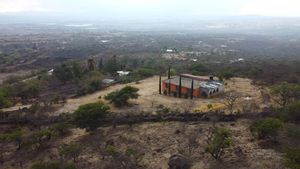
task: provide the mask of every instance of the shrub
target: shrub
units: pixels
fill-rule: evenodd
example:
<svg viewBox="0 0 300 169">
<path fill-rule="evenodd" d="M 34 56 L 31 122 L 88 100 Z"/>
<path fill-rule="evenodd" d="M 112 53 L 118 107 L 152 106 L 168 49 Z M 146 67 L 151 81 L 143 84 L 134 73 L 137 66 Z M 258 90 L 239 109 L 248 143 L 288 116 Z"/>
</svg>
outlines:
<svg viewBox="0 0 300 169">
<path fill-rule="evenodd" d="M 300 120 L 300 101 L 298 101 L 287 105 L 283 110 L 281 114 L 282 114 L 283 119 L 288 121 L 299 122 Z"/>
<path fill-rule="evenodd" d="M 288 149 L 285 155 L 285 158 L 284 162 L 285 166 L 291 169 L 299 169 L 300 167 L 300 149 Z"/>
<path fill-rule="evenodd" d="M 119 90 L 112 92 L 105 96 L 105 99 L 110 101 L 112 103 L 119 107 L 123 106 L 127 104 L 129 99 L 137 99 L 139 95 L 138 94 L 139 89 L 134 87 L 128 86 L 127 86 Z"/>
<path fill-rule="evenodd" d="M 22 130 L 19 128 L 17 129 L 16 129 L 6 134 L 3 134 L 1 137 L 7 141 L 9 141 L 14 142 L 17 146 L 17 150 L 20 150 L 21 148 L 22 143 L 23 145 L 23 141 L 24 137 L 23 139 L 24 134 Z"/>
<path fill-rule="evenodd" d="M 187 69 L 191 72 L 193 73 L 191 74 L 198 75 L 204 75 L 209 72 L 210 72 L 210 69 L 205 65 L 201 63 L 197 63 L 192 65 Z"/>
<path fill-rule="evenodd" d="M 141 69 L 137 69 L 137 70 L 133 72 L 133 74 L 138 76 L 141 77 L 149 77 L 154 75 L 155 73 L 153 69 L 149 68 L 139 68 Z"/>
<path fill-rule="evenodd" d="M 39 130 L 31 134 L 29 138 L 31 139 L 31 143 L 28 144 L 35 144 L 37 149 L 41 148 L 44 144 L 50 140 L 52 136 L 52 134 L 51 130 L 47 129 L 43 129 Z"/>
<path fill-rule="evenodd" d="M 40 92 L 41 88 L 42 85 L 40 80 L 34 79 L 30 80 L 29 80 L 25 82 L 23 82 L 20 84 L 19 85 L 20 91 L 18 91 L 18 96 L 22 98 L 23 99 L 34 98 L 38 97 Z"/>
<path fill-rule="evenodd" d="M 66 134 L 69 130 L 69 129 L 71 126 L 71 125 L 65 122 L 61 122 L 61 123 L 54 124 L 51 128 L 51 129 L 56 136 L 62 136 Z"/>
<path fill-rule="evenodd" d="M 77 169 L 77 167 L 72 163 L 66 164 L 62 164 L 56 161 L 47 161 L 45 162 L 38 162 L 34 163 L 31 167 L 31 169 Z"/>
<path fill-rule="evenodd" d="M 263 139 L 267 138 L 276 139 L 276 137 L 278 134 L 279 130 L 283 127 L 283 123 L 278 119 L 274 118 L 267 118 L 255 122 L 251 125 L 251 129 L 252 133 L 254 133 L 259 139 Z"/>
<path fill-rule="evenodd" d="M 12 106 L 12 102 L 2 93 L 0 93 L 0 108 L 6 108 Z"/>
<path fill-rule="evenodd" d="M 210 136 L 209 137 L 208 143 L 205 149 L 205 151 L 209 153 L 211 156 L 217 160 L 221 159 L 221 157 L 224 153 L 224 149 L 228 148 L 231 146 L 232 142 L 232 134 L 230 130 L 229 129 L 221 128 L 217 128 L 212 132 L 214 133 Z"/>
<path fill-rule="evenodd" d="M 77 90 L 77 95 L 79 96 L 84 95 L 90 93 L 92 93 L 102 88 L 102 75 L 101 73 L 96 71 L 91 71 L 93 72 L 90 72 L 80 80 L 79 87 L 78 92 Z"/>
<path fill-rule="evenodd" d="M 81 146 L 77 144 L 68 144 L 70 145 L 65 145 L 61 146 L 59 150 L 59 154 L 64 158 L 66 159 L 70 158 L 73 159 L 73 162 L 76 162 L 76 160 L 80 154 L 82 150 Z"/>
<path fill-rule="evenodd" d="M 283 82 L 283 83 L 278 84 L 271 86 L 270 91 L 271 89 L 271 93 L 274 97 L 274 99 L 280 106 L 284 107 L 290 103 L 291 103 L 294 101 L 299 99 L 300 97 L 300 85 L 296 84 Z"/>
<path fill-rule="evenodd" d="M 295 139 L 300 139 L 300 127 L 296 126 L 288 126 L 286 129 L 286 133 L 288 137 Z"/>
<path fill-rule="evenodd" d="M 73 72 L 72 67 L 66 64 L 63 64 L 55 68 L 53 73 L 56 78 L 64 83 L 65 83 L 70 80 L 74 78 L 74 76 Z"/>
<path fill-rule="evenodd" d="M 233 77 L 234 77 L 234 73 L 230 70 L 225 70 L 219 74 L 221 75 L 219 76 L 226 78 L 224 79 L 229 79 Z"/>
<path fill-rule="evenodd" d="M 94 130 L 99 127 L 99 119 L 104 118 L 109 114 L 109 108 L 108 106 L 98 102 L 99 103 L 92 103 L 80 106 L 73 114 L 73 121 L 76 126 L 80 128 L 84 128 L 89 131 Z"/>
</svg>

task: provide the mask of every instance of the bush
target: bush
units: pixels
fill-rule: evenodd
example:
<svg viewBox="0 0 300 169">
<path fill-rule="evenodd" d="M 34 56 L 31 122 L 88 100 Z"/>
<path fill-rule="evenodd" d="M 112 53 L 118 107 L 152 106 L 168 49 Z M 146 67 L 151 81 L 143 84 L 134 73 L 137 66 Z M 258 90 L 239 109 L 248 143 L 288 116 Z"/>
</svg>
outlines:
<svg viewBox="0 0 300 169">
<path fill-rule="evenodd" d="M 214 158 L 217 160 L 221 159 L 221 157 L 224 153 L 224 149 L 228 148 L 231 146 L 232 142 L 232 134 L 230 130 L 229 129 L 221 128 L 217 128 L 213 131 L 213 135 L 211 136 L 209 136 L 208 145 L 206 146 L 205 151 L 209 153 Z"/>
<path fill-rule="evenodd" d="M 12 106 L 12 102 L 2 93 L 0 93 L 0 108 L 6 108 Z"/>
<path fill-rule="evenodd" d="M 133 75 L 141 77 L 145 77 L 143 78 L 152 76 L 156 73 L 155 72 L 153 69 L 149 68 L 139 68 L 141 69 L 137 69 L 137 70 L 133 72 Z"/>
<path fill-rule="evenodd" d="M 99 125 L 100 125 L 98 120 L 102 118 L 105 118 L 109 113 L 109 107 L 103 104 L 104 103 L 92 103 L 80 106 L 73 114 L 73 121 L 76 126 L 80 128 L 84 128 L 89 131 L 97 129 Z"/>
<path fill-rule="evenodd" d="M 289 121 L 298 122 L 300 121 L 300 101 L 298 101 L 287 105 L 283 110 L 281 114 L 282 114 L 282 118 L 285 120 Z"/>
<path fill-rule="evenodd" d="M 69 158 L 73 159 L 74 162 L 76 162 L 76 160 L 80 154 L 82 150 L 81 146 L 77 144 L 68 144 L 70 145 L 65 145 L 61 146 L 59 150 L 59 154 L 66 159 L 70 159 Z"/>
<path fill-rule="evenodd" d="M 80 96 L 90 93 L 92 93 L 102 88 L 102 74 L 99 72 L 94 71 L 92 72 L 91 72 L 87 75 L 80 81 L 79 88 L 77 92 L 77 95 Z"/>
<path fill-rule="evenodd" d="M 53 161 L 49 161 L 45 162 L 38 162 L 34 163 L 31 167 L 31 169 L 77 169 L 77 168 L 73 163 L 67 164 L 60 164 L 59 162 Z"/>
<path fill-rule="evenodd" d="M 110 102 L 114 104 L 118 107 L 124 106 L 124 105 L 128 104 L 128 100 L 131 99 L 137 99 L 139 96 L 137 92 L 139 91 L 139 89 L 134 87 L 128 86 L 127 86 L 119 90 L 112 92 L 105 96 L 105 99 L 110 101 Z"/>
<path fill-rule="evenodd" d="M 30 142 L 29 140 L 29 145 L 33 145 L 32 144 L 36 145 L 36 148 L 39 149 L 47 142 L 51 139 L 52 135 L 52 131 L 48 129 L 42 129 L 40 130 L 39 130 L 33 133 L 29 136 Z"/>
<path fill-rule="evenodd" d="M 192 71 L 192 74 L 197 75 L 204 75 L 210 72 L 210 70 L 206 65 L 199 63 L 195 63 L 197 64 L 194 64 L 188 67 L 188 69 L 191 73 Z"/>
<path fill-rule="evenodd" d="M 295 102 L 293 101 L 299 100 L 300 96 L 300 85 L 298 84 L 288 83 L 285 82 L 271 86 L 270 91 L 271 89 L 271 93 L 274 97 L 274 99 L 280 106 L 284 107 L 290 103 Z"/>
<path fill-rule="evenodd" d="M 35 98 L 38 97 L 41 89 L 42 84 L 40 80 L 34 79 L 30 80 L 29 80 L 18 85 L 20 90 L 19 90 L 17 95 L 23 99 Z"/>
<path fill-rule="evenodd" d="M 17 146 L 17 150 L 20 150 L 23 143 L 24 136 L 24 132 L 19 128 L 17 128 L 6 134 L 4 134 L 1 136 L 2 138 L 3 139 L 10 142 L 14 142 Z"/>
<path fill-rule="evenodd" d="M 71 126 L 71 125 L 65 122 L 61 122 L 61 123 L 54 124 L 51 128 L 51 129 L 56 136 L 62 136 L 66 134 L 69 130 L 69 129 Z"/>
<path fill-rule="evenodd" d="M 253 134 L 258 135 L 256 136 L 260 139 L 263 139 L 268 138 L 273 139 L 275 140 L 277 135 L 278 135 L 279 130 L 283 127 L 283 123 L 278 119 L 274 118 L 266 118 L 253 123 L 251 126 L 251 130 Z"/>
<path fill-rule="evenodd" d="M 288 126 L 286 129 L 286 133 L 289 138 L 298 139 L 300 140 L 300 127 L 296 126 Z"/>
<path fill-rule="evenodd" d="M 55 68 L 53 73 L 56 78 L 64 83 L 65 83 L 70 80 L 74 78 L 73 70 L 72 67 L 66 64 L 63 64 Z"/>
<path fill-rule="evenodd" d="M 288 149 L 286 153 L 284 162 L 285 166 L 291 169 L 299 169 L 300 167 L 300 149 Z"/>
<path fill-rule="evenodd" d="M 226 70 L 220 73 L 222 77 L 226 78 L 224 79 L 229 79 L 233 77 L 234 77 L 234 73 L 230 70 Z"/>
</svg>

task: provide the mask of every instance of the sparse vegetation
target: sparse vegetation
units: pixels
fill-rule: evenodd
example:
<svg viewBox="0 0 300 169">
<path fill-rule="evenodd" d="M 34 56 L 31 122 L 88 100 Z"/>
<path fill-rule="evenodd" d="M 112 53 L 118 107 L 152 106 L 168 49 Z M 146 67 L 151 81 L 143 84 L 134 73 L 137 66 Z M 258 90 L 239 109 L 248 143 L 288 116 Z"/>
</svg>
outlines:
<svg viewBox="0 0 300 169">
<path fill-rule="evenodd" d="M 299 49 L 294 46 L 299 46 L 298 36 L 294 29 L 292 38 L 290 30 L 278 28 L 280 32 L 265 31 L 257 30 L 250 34 L 241 32 L 229 33 L 197 33 L 197 24 L 193 26 L 194 31 L 148 31 L 105 31 L 95 29 L 85 32 L 85 28 L 72 28 L 54 25 L 50 29 L 45 25 L 26 25 L 26 30 L 19 23 L 18 26 L 1 24 L 0 63 L 0 129 L 0 168 L 67 169 L 86 168 L 119 169 L 164 168 L 184 169 L 195 168 L 282 168 L 299 169 L 299 154 L 300 88 Z M 225 95 L 210 97 L 204 92 L 200 94 L 205 98 L 180 99 L 159 95 L 159 92 L 179 96 L 180 92 L 168 93 L 168 88 L 164 91 L 159 90 L 158 75 L 162 75 L 159 80 L 183 73 L 206 76 L 214 75 L 225 83 Z M 105 103 L 95 102 L 104 98 L 114 105 L 111 110 Z M 276 140 L 276 146 L 265 149 L 262 145 Z M 129 75 L 119 76 L 116 71 L 130 71 Z M 199 87 L 196 81 L 192 88 Z M 216 128 L 206 131 L 212 125 Z M 183 89 L 187 84 L 180 84 Z M 253 136 L 260 139 L 253 141 Z M 183 93 L 182 98 L 188 96 Z"/>
<path fill-rule="evenodd" d="M 296 84 L 289 83 L 283 82 L 283 83 L 272 86 L 271 87 L 271 94 L 273 94 L 275 99 L 274 99 L 280 106 L 284 107 L 288 104 L 293 102 L 294 101 L 298 100 L 300 97 L 300 85 Z"/>
<path fill-rule="evenodd" d="M 31 169 L 77 169 L 77 167 L 73 164 L 72 163 L 68 164 L 62 164 L 56 161 L 47 161 L 43 162 L 38 162 L 34 163 L 31 167 Z"/>
<path fill-rule="evenodd" d="M 276 138 L 278 135 L 279 130 L 283 127 L 283 123 L 278 119 L 272 118 L 265 118 L 267 119 L 258 120 L 258 121 L 253 123 L 251 127 L 251 131 L 260 139 L 269 139 L 276 140 Z"/>
<path fill-rule="evenodd" d="M 230 130 L 229 129 L 221 128 L 216 128 L 212 130 L 212 133 L 209 133 L 207 143 L 207 145 L 205 149 L 207 153 L 209 153 L 214 159 L 219 160 L 221 159 L 225 152 L 225 149 L 230 147 L 232 144 L 232 134 Z"/>
<path fill-rule="evenodd" d="M 294 148 L 292 149 L 288 149 L 285 155 L 285 160 L 284 162 L 285 166 L 291 169 L 299 169 L 300 167 L 300 149 L 296 149 Z"/>
<path fill-rule="evenodd" d="M 76 162 L 82 150 L 82 147 L 80 145 L 76 144 L 71 144 L 67 145 L 62 145 L 59 150 L 60 157 L 61 155 L 66 162 L 68 159 L 72 159 L 74 163 L 75 162 Z"/>
</svg>

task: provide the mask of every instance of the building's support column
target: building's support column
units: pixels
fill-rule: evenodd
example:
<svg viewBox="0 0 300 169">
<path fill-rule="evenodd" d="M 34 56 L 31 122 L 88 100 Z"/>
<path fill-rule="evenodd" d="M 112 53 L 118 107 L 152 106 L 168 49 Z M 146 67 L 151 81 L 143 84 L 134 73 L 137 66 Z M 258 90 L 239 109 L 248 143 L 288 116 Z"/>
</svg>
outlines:
<svg viewBox="0 0 300 169">
<path fill-rule="evenodd" d="M 169 78 L 168 83 L 168 95 L 171 95 L 171 80 Z"/>
<path fill-rule="evenodd" d="M 159 77 L 159 94 L 161 95 L 162 94 L 161 87 L 161 74 Z"/>
<path fill-rule="evenodd" d="M 190 98 L 193 99 L 193 95 L 194 87 L 194 80 L 192 80 L 191 85 L 191 93 Z"/>
<path fill-rule="evenodd" d="M 171 66 L 169 66 L 168 69 L 168 79 L 170 79 L 170 74 Z"/>
<path fill-rule="evenodd" d="M 181 80 L 181 76 L 179 76 L 179 88 L 178 97 L 181 98 L 181 93 L 182 85 Z"/>
</svg>

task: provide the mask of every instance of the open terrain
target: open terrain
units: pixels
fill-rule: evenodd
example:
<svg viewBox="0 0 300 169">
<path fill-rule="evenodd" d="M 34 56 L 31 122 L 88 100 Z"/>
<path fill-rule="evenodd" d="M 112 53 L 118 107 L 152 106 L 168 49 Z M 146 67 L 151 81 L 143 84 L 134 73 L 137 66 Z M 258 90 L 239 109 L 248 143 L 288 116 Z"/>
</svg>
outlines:
<svg viewBox="0 0 300 169">
<path fill-rule="evenodd" d="M 180 111 L 192 111 L 199 108 L 204 107 L 209 104 L 224 103 L 223 94 L 209 98 L 195 98 L 191 101 L 188 99 L 182 99 L 161 95 L 159 95 L 158 90 L 158 85 L 159 79 L 158 75 L 153 77 L 142 80 L 137 83 L 121 84 L 114 85 L 107 88 L 103 90 L 81 97 L 68 99 L 66 103 L 60 107 L 54 113 L 54 115 L 65 113 L 71 113 L 75 111 L 79 106 L 84 104 L 91 103 L 99 101 L 108 102 L 104 100 L 104 96 L 113 91 L 118 90 L 128 85 L 136 87 L 139 89 L 139 99 L 130 101 L 131 106 L 120 109 L 116 108 L 112 105 L 112 111 L 119 112 L 150 112 L 155 111 L 158 105 L 163 105 L 170 108 L 174 110 L 178 109 Z M 241 95 L 238 102 L 242 103 L 246 101 L 254 101 L 258 106 L 262 104 L 261 91 L 259 88 L 252 84 L 252 82 L 250 79 L 242 78 L 233 78 L 229 80 L 226 80 L 227 85 L 225 87 L 225 91 L 235 91 L 240 93 Z M 239 106 L 235 109 L 241 109 L 242 104 L 238 104 Z"/>
</svg>

